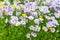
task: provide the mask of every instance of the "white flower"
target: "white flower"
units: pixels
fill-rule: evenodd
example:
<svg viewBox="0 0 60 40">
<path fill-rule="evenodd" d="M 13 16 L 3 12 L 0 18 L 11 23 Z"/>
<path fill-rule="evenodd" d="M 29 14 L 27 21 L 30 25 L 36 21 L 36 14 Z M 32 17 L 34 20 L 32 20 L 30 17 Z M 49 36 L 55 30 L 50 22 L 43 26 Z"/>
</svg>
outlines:
<svg viewBox="0 0 60 40">
<path fill-rule="evenodd" d="M 17 21 L 16 26 L 18 26 L 22 23 L 18 22 Z"/>
<path fill-rule="evenodd" d="M 19 16 L 21 13 L 20 12 L 16 12 L 16 16 Z"/>
<path fill-rule="evenodd" d="M 12 19 L 8 22 L 11 22 L 9 23 L 14 25 L 18 22 L 13 19 Z"/>
<path fill-rule="evenodd" d="M 55 28 L 51 28 L 50 30 L 53 34 L 55 32 Z"/>
<path fill-rule="evenodd" d="M 28 18 L 29 20 L 33 20 L 35 18 L 33 16 L 29 16 Z"/>
<path fill-rule="evenodd" d="M 54 13 L 54 14 L 56 18 L 60 18 L 60 12 L 58 13 Z"/>
<path fill-rule="evenodd" d="M 39 25 L 39 19 L 36 19 L 35 18 L 34 23 Z"/>
<path fill-rule="evenodd" d="M 38 17 L 38 13 L 36 12 L 31 12 L 31 15 L 37 17 Z"/>
<path fill-rule="evenodd" d="M 46 23 L 46 27 L 49 27 L 47 28 L 55 26 L 52 21 L 50 21 Z"/>
<path fill-rule="evenodd" d="M 14 20 L 18 21 L 18 17 L 16 16 L 11 16 L 11 19 L 16 19 Z"/>
<path fill-rule="evenodd" d="M 50 18 L 50 16 L 44 15 L 44 16 L 48 21 Z"/>
<path fill-rule="evenodd" d="M 35 30 L 39 32 L 41 28 L 37 25 L 35 28 L 37 28 Z"/>
<path fill-rule="evenodd" d="M 58 21 L 56 20 L 51 21 L 56 25 L 59 25 Z"/>
<path fill-rule="evenodd" d="M 23 25 L 26 25 L 26 22 L 23 20 L 19 22 Z"/>
<path fill-rule="evenodd" d="M 50 5 L 51 1 L 52 0 L 46 0 L 42 3 L 44 3 L 44 5 Z"/>
<path fill-rule="evenodd" d="M 37 37 L 37 34 L 33 32 L 31 32 L 31 34 L 33 37 Z"/>
<path fill-rule="evenodd" d="M 47 6 L 42 6 L 38 9 L 45 14 L 46 13 L 50 13 L 50 12 Z"/>
<path fill-rule="evenodd" d="M 40 31 L 40 27 L 39 26 L 35 26 L 34 28 L 34 26 L 30 26 L 29 29 L 34 31 L 38 31 L 39 32 Z"/>
<path fill-rule="evenodd" d="M 9 24 L 14 24 L 15 25 L 18 21 L 18 17 L 14 16 L 11 16 L 11 18 L 9 22 L 11 23 Z"/>
<path fill-rule="evenodd" d="M 32 24 L 29 28 L 30 30 L 34 30 L 34 26 Z"/>
<path fill-rule="evenodd" d="M 30 38 L 30 33 L 27 33 L 26 36 L 28 38 Z"/>
</svg>

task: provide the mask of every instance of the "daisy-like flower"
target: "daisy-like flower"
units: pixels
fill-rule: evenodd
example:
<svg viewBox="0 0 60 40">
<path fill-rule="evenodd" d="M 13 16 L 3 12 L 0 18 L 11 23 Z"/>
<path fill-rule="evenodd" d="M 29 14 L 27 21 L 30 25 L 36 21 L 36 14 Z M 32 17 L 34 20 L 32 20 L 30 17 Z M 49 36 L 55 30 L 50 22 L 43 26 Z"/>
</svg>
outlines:
<svg viewBox="0 0 60 40">
<path fill-rule="evenodd" d="M 22 13 L 16 11 L 16 16 L 18 16 Z"/>
<path fill-rule="evenodd" d="M 22 25 L 26 25 L 26 21 L 22 20 L 20 22 Z"/>
<path fill-rule="evenodd" d="M 36 12 L 31 12 L 31 15 L 37 17 L 38 17 L 38 13 Z"/>
<path fill-rule="evenodd" d="M 34 26 L 32 24 L 29 28 L 30 30 L 34 30 Z"/>
<path fill-rule="evenodd" d="M 33 32 L 31 32 L 31 34 L 33 37 L 37 37 L 37 34 Z"/>
<path fill-rule="evenodd" d="M 55 17 L 53 16 L 51 16 L 49 20 L 55 20 Z"/>
<path fill-rule="evenodd" d="M 54 33 L 56 31 L 55 28 L 49 28 L 52 33 Z"/>
<path fill-rule="evenodd" d="M 19 11 L 24 9 L 25 5 L 21 4 L 16 4 L 15 3 L 16 7 L 17 10 L 15 11 Z"/>
<path fill-rule="evenodd" d="M 53 20 L 53 22 L 52 20 L 53 24 L 58 25 L 60 24 L 56 21 L 58 20 Z"/>
<path fill-rule="evenodd" d="M 35 27 L 37 29 L 33 29 L 39 32 L 41 29 L 37 24 Z"/>
<path fill-rule="evenodd" d="M 50 18 L 50 16 L 45 15 L 45 18 L 49 20 Z"/>
<path fill-rule="evenodd" d="M 26 36 L 28 38 L 30 38 L 30 33 L 27 33 Z"/>
<path fill-rule="evenodd" d="M 51 1 L 52 0 L 46 0 L 42 2 L 44 3 L 42 4 L 46 5 L 50 5 Z"/>
<path fill-rule="evenodd" d="M 37 24 L 34 28 L 34 26 L 30 26 L 29 29 L 34 31 L 38 31 L 39 33 L 40 29 L 40 28 Z"/>
<path fill-rule="evenodd" d="M 30 20 L 33 20 L 35 18 L 32 16 L 28 16 L 29 21 Z"/>
<path fill-rule="evenodd" d="M 50 13 L 49 8 L 46 6 L 41 6 L 40 5 L 39 10 L 45 14 L 46 13 Z"/>
<path fill-rule="evenodd" d="M 9 23 L 14 25 L 18 22 L 13 19 L 11 19 L 10 21 L 11 22 Z"/>
<path fill-rule="evenodd" d="M 11 22 L 9 23 L 15 25 L 18 21 L 18 17 L 15 16 L 11 16 L 11 18 L 9 22 Z"/>
<path fill-rule="evenodd" d="M 38 25 L 39 25 L 40 21 L 39 23 L 39 19 L 34 19 L 34 23 Z"/>
<path fill-rule="evenodd" d="M 56 13 L 54 13 L 54 14 L 56 18 L 60 18 L 60 12 Z"/>
<path fill-rule="evenodd" d="M 46 32 L 47 30 L 48 32 L 48 28 L 46 27 L 42 27 L 42 30 Z"/>
<path fill-rule="evenodd" d="M 46 25 L 48 28 L 51 27 L 57 27 L 55 26 L 60 24 L 56 21 L 58 20 L 52 20 L 54 21 L 50 21 L 46 23 Z"/>
<path fill-rule="evenodd" d="M 16 26 L 18 26 L 22 23 L 18 22 L 17 21 Z"/>
<path fill-rule="evenodd" d="M 11 15 L 9 16 L 13 15 L 14 10 L 13 10 L 11 6 L 7 6 L 4 8 L 5 14 L 6 15 Z"/>
<path fill-rule="evenodd" d="M 32 2 L 28 2 L 30 3 L 26 3 L 24 9 L 25 14 L 26 12 L 30 12 L 34 11 L 38 8 L 37 5 Z"/>
</svg>

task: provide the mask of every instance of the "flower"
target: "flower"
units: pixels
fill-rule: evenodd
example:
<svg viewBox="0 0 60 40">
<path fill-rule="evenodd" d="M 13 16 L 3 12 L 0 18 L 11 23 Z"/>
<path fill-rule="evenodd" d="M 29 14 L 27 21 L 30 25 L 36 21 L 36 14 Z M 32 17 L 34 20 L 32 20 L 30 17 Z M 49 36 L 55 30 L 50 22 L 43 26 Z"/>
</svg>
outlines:
<svg viewBox="0 0 60 40">
<path fill-rule="evenodd" d="M 11 16 L 11 18 L 9 22 L 11 22 L 9 23 L 15 25 L 18 21 L 18 17 L 15 16 Z"/>
<path fill-rule="evenodd" d="M 13 10 L 11 6 L 7 6 L 4 8 L 5 14 L 6 15 L 11 15 L 9 16 L 13 15 L 14 10 Z"/>
<path fill-rule="evenodd" d="M 47 30 L 48 32 L 48 28 L 44 27 L 41 29 L 46 32 Z"/>
<path fill-rule="evenodd" d="M 31 15 L 37 17 L 38 17 L 38 13 L 36 12 L 31 12 Z"/>
<path fill-rule="evenodd" d="M 54 33 L 55 32 L 55 28 L 49 28 L 52 33 Z"/>
<path fill-rule="evenodd" d="M 37 24 L 35 28 L 37 28 L 35 30 L 39 32 L 41 29 Z"/>
<path fill-rule="evenodd" d="M 40 5 L 39 10 L 45 14 L 46 13 L 50 13 L 49 8 L 46 6 L 41 6 Z"/>
<path fill-rule="evenodd" d="M 48 6 L 50 5 L 52 0 L 47 0 L 43 1 L 44 6 L 45 5 L 49 5 Z"/>
<path fill-rule="evenodd" d="M 14 25 L 18 22 L 13 19 L 11 19 L 10 21 L 11 22 L 9 23 Z"/>
<path fill-rule="evenodd" d="M 30 33 L 27 33 L 26 36 L 28 38 L 30 38 Z"/>
<path fill-rule="evenodd" d="M 16 26 L 18 26 L 22 23 L 18 22 L 17 21 Z"/>
<path fill-rule="evenodd" d="M 45 15 L 45 18 L 49 20 L 50 18 L 50 16 Z"/>
<path fill-rule="evenodd" d="M 26 25 L 26 21 L 22 20 L 20 22 L 22 25 Z"/>
<path fill-rule="evenodd" d="M 31 34 L 33 37 L 37 37 L 37 34 L 33 32 L 31 32 Z"/>
<path fill-rule="evenodd" d="M 34 30 L 34 26 L 32 24 L 29 28 L 30 30 Z"/>
<path fill-rule="evenodd" d="M 55 26 L 52 21 L 50 21 L 46 23 L 46 27 L 50 28 L 48 27 L 54 27 Z"/>
<path fill-rule="evenodd" d="M 39 19 L 34 19 L 34 23 L 39 25 Z"/>
<path fill-rule="evenodd" d="M 54 14 L 56 18 L 60 18 L 60 12 L 58 13 L 54 13 Z"/>
<path fill-rule="evenodd" d="M 30 20 L 33 20 L 35 18 L 32 16 L 28 16 L 29 21 Z"/>
<path fill-rule="evenodd" d="M 40 31 L 40 27 L 37 25 L 35 27 L 31 25 L 29 28 L 31 30 L 40 32 L 38 31 Z"/>
<path fill-rule="evenodd" d="M 24 13 L 29 12 L 35 11 L 37 8 L 37 6 L 32 2 L 27 2 L 29 3 L 25 3 L 24 12 Z"/>
</svg>

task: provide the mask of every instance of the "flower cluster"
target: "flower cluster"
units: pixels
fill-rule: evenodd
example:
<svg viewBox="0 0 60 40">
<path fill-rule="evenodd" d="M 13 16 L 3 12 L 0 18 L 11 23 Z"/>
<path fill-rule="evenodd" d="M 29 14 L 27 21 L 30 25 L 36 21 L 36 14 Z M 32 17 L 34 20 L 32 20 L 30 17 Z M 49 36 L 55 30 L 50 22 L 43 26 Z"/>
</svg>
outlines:
<svg viewBox="0 0 60 40">
<path fill-rule="evenodd" d="M 55 29 L 58 25 L 59 27 L 59 24 L 57 20 L 56 19 L 60 18 L 60 0 L 44 0 L 44 1 L 40 3 L 40 0 L 35 0 L 32 2 L 29 0 L 24 0 L 24 4 L 20 4 L 20 0 L 14 0 L 14 1 L 13 5 L 8 2 L 10 1 L 6 0 L 8 1 L 5 0 L 4 2 L 0 2 L 0 18 L 5 18 L 3 17 L 8 16 L 5 21 L 5 23 L 8 23 L 6 24 L 10 23 L 10 25 L 18 26 L 23 25 L 24 27 L 28 27 L 26 25 L 30 23 L 31 21 L 31 24 L 28 29 L 34 32 L 28 33 L 26 35 L 27 38 L 31 38 L 31 36 L 36 37 L 37 36 L 36 32 L 40 32 L 41 29 L 42 31 L 46 32 L 50 30 L 52 33 L 56 32 L 56 29 Z M 51 12 L 51 10 L 54 10 L 54 12 Z M 44 5 L 39 5 L 39 3 L 42 4 Z M 52 16 L 52 14 L 53 14 L 53 15 Z M 45 25 L 44 26 L 44 24 L 45 24 Z"/>
</svg>

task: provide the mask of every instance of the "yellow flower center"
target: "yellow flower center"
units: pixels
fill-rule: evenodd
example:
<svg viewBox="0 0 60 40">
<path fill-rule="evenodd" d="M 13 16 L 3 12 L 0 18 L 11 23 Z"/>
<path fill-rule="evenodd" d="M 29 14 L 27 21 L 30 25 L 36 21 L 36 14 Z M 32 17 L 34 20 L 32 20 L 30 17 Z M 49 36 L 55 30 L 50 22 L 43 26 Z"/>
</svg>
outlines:
<svg viewBox="0 0 60 40">
<path fill-rule="evenodd" d="M 44 31 L 48 28 L 45 27 L 43 27 L 42 30 Z"/>
<path fill-rule="evenodd" d="M 39 18 L 43 18 L 43 16 L 39 16 Z"/>
<path fill-rule="evenodd" d="M 27 15 L 26 14 L 22 14 L 23 17 L 27 17 Z"/>
<path fill-rule="evenodd" d="M 15 9 L 17 7 L 14 5 L 12 5 L 12 8 Z"/>
<path fill-rule="evenodd" d="M 0 6 L 5 7 L 5 5 L 4 4 L 0 4 Z"/>
<path fill-rule="evenodd" d="M 50 18 L 50 16 L 47 16 L 47 18 Z"/>
<path fill-rule="evenodd" d="M 16 2 L 20 2 L 20 0 L 16 0 Z"/>
</svg>

